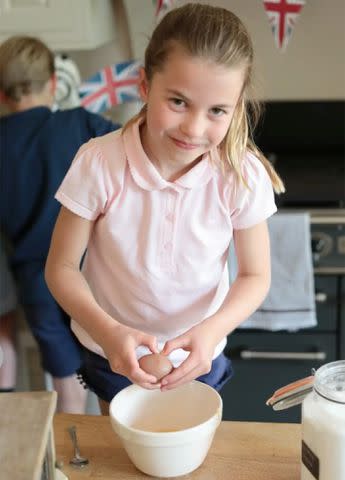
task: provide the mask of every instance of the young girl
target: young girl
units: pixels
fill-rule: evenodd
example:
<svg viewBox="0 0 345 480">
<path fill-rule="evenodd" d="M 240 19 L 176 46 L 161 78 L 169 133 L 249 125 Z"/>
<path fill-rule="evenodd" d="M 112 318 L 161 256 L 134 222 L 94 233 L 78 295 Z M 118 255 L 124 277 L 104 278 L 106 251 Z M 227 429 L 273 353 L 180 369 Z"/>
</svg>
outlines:
<svg viewBox="0 0 345 480">
<path fill-rule="evenodd" d="M 261 304 L 270 286 L 269 239 L 265 220 L 276 211 L 272 185 L 278 193 L 283 190 L 283 184 L 269 163 L 258 151 L 249 137 L 247 110 L 252 104 L 249 98 L 252 72 L 253 48 L 245 27 L 234 14 L 224 9 L 198 4 L 188 4 L 169 12 L 155 29 L 146 51 L 140 86 L 145 106 L 122 130 L 88 142 L 79 151 L 56 196 L 63 205 L 54 232 L 46 268 L 46 279 L 53 294 L 72 318 L 73 330 L 86 348 L 85 365 L 81 372 L 83 379 L 103 401 L 109 402 L 118 391 L 133 382 L 146 388 L 167 390 L 197 378 L 219 389 L 231 375 L 229 360 L 222 354 L 227 336 Z M 151 351 L 168 355 L 176 369 L 159 382 L 139 367 L 138 358 Z M 228 248 L 233 237 L 238 259 L 238 276 L 229 291 L 227 266 Z M 78 266 L 87 247 L 81 273 Z"/>
</svg>

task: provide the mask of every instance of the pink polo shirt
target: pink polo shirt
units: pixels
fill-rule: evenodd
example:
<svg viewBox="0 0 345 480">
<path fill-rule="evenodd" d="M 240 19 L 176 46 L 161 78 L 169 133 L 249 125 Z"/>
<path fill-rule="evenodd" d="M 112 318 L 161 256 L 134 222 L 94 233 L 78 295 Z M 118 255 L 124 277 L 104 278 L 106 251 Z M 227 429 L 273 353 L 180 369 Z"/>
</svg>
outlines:
<svg viewBox="0 0 345 480">
<path fill-rule="evenodd" d="M 91 140 L 80 148 L 56 196 L 64 206 L 79 216 L 95 222 L 83 267 L 83 273 L 97 301 L 107 313 L 123 324 L 156 336 L 161 348 L 167 340 L 178 336 L 217 311 L 223 302 L 229 287 L 227 264 L 228 252 L 234 229 L 248 228 L 264 220 L 276 211 L 271 182 L 261 162 L 250 153 L 243 159 L 243 168 L 250 190 L 237 182 L 234 174 L 226 179 L 205 154 L 201 161 L 187 173 L 174 182 L 169 182 L 162 178 L 142 149 L 138 121 L 122 134 L 121 130 Z M 72 328 L 79 339 L 88 349 L 104 356 L 103 352 L 82 327 L 72 320 Z M 170 359 L 177 367 L 189 354 L 180 349 L 171 353 Z M 214 358 L 223 350 L 226 343 L 225 337 L 215 349 Z M 148 352 L 146 347 L 138 347 L 137 352 L 138 358 Z"/>
</svg>

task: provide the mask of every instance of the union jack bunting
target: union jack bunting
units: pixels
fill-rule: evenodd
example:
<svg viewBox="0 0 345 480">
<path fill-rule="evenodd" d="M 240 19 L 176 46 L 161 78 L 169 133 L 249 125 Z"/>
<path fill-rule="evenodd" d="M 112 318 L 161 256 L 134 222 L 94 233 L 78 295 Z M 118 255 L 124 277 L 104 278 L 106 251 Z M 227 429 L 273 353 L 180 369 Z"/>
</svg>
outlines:
<svg viewBox="0 0 345 480">
<path fill-rule="evenodd" d="M 268 16 L 271 27 L 275 40 L 276 46 L 280 49 L 284 50 L 290 40 L 295 23 L 300 12 L 305 3 L 305 0 L 264 0 L 263 3 Z"/>
<path fill-rule="evenodd" d="M 86 109 L 95 113 L 100 113 L 107 110 L 115 105 L 133 101 L 139 101 L 140 97 L 138 85 L 139 81 L 139 69 L 143 64 L 139 61 L 127 61 L 105 67 L 80 85 L 79 90 L 79 94 L 82 104 Z"/>
<path fill-rule="evenodd" d="M 163 13 L 170 8 L 171 8 L 174 0 L 153 0 L 154 5 L 156 6 L 156 10 L 155 15 L 157 17 L 162 13 Z"/>
</svg>

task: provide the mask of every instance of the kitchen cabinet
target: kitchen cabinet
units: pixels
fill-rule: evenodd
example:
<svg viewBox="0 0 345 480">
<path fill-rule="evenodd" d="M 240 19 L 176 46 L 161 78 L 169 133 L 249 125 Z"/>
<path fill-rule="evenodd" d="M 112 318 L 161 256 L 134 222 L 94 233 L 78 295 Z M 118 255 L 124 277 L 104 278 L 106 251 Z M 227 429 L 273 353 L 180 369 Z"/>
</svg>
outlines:
<svg viewBox="0 0 345 480">
<path fill-rule="evenodd" d="M 13 35 L 31 35 L 40 37 L 53 50 L 63 51 L 72 50 L 93 49 L 111 41 L 115 35 L 115 19 L 111 0 L 5 0 L 0 0 L 0 42 Z"/>
<path fill-rule="evenodd" d="M 340 296 L 340 305 L 341 303 L 339 318 L 339 322 L 340 332 L 339 339 L 340 343 L 339 348 L 339 358 L 341 359 L 345 359 L 345 277 L 344 275 L 341 279 Z"/>
</svg>

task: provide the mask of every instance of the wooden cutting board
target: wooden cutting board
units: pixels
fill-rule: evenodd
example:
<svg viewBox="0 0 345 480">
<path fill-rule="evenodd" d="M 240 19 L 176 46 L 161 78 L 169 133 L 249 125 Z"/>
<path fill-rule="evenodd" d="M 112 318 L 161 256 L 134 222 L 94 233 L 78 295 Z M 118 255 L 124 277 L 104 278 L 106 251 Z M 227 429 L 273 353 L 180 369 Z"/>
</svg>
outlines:
<svg viewBox="0 0 345 480">
<path fill-rule="evenodd" d="M 46 478 L 54 478 L 55 451 L 54 446 L 54 439 L 52 429 L 52 422 L 56 406 L 57 396 L 56 392 L 28 392 L 0 393 L 0 480 L 40 480 L 45 463 Z"/>
<path fill-rule="evenodd" d="M 300 462 L 301 428 L 300 424 L 281 424 L 246 422 L 222 422 L 216 432 L 213 443 L 205 461 L 197 470 L 183 477 L 177 477 L 183 480 L 300 480 Z M 57 414 L 54 418 L 54 426 L 57 460 L 63 465 L 62 470 L 70 480 L 148 480 L 153 478 L 138 471 L 131 462 L 122 446 L 118 437 L 111 428 L 109 417 L 65 414 Z M 90 463 L 82 469 L 77 469 L 68 464 L 73 454 L 73 448 L 66 428 L 72 425 L 76 425 L 81 454 L 89 459 Z"/>
</svg>

